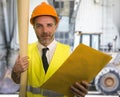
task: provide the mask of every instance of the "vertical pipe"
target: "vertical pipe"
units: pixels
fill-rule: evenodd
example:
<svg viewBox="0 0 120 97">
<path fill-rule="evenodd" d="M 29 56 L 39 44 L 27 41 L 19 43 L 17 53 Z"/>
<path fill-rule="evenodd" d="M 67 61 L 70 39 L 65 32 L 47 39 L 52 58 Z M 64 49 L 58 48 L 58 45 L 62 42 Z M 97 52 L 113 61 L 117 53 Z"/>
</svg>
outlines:
<svg viewBox="0 0 120 97">
<path fill-rule="evenodd" d="M 29 14 L 29 0 L 18 0 L 18 26 L 19 30 L 18 28 L 19 33 L 19 37 L 20 51 L 20 57 L 23 57 L 27 55 L 28 41 L 28 28 Z M 26 93 L 27 79 L 27 71 L 23 72 L 21 75 L 20 86 L 20 90 L 19 97 L 26 97 Z"/>
<path fill-rule="evenodd" d="M 6 44 L 9 49 L 10 43 L 9 44 L 10 40 L 9 25 L 8 18 L 7 8 L 7 4 L 6 0 L 3 0 L 2 4 L 3 2 L 3 8 L 4 20 L 5 26 L 5 30 L 6 34 L 5 32 L 6 37 L 5 35 L 6 39 Z"/>
</svg>

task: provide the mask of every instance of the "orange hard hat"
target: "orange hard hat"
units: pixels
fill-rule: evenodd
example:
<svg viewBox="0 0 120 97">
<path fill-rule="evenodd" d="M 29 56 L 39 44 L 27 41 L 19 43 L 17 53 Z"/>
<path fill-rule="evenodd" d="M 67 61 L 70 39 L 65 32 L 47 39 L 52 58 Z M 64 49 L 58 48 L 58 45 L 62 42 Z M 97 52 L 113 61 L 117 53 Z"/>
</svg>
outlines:
<svg viewBox="0 0 120 97">
<path fill-rule="evenodd" d="M 33 19 L 36 17 L 46 15 L 55 17 L 57 24 L 59 22 L 59 18 L 55 9 L 55 8 L 45 2 L 42 2 L 41 4 L 36 7 L 35 7 L 33 11 L 30 19 L 30 22 L 33 26 Z"/>
</svg>

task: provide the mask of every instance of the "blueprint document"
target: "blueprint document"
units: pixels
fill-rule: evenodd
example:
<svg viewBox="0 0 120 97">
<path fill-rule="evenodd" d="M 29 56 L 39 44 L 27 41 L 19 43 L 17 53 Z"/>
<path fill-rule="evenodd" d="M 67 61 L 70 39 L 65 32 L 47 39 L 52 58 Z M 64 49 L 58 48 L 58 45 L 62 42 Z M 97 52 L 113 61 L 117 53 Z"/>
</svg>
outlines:
<svg viewBox="0 0 120 97">
<path fill-rule="evenodd" d="M 106 64 L 110 61 L 112 57 L 109 55 L 94 49 L 90 47 L 83 44 L 80 44 L 72 53 L 59 69 L 42 85 L 42 88 L 52 90 L 57 92 L 68 96 L 69 97 L 73 97 L 73 95 L 70 91 L 70 86 L 74 84 L 77 80 L 79 82 L 83 80 L 84 80 L 88 82 L 92 81 L 95 77 Z"/>
</svg>

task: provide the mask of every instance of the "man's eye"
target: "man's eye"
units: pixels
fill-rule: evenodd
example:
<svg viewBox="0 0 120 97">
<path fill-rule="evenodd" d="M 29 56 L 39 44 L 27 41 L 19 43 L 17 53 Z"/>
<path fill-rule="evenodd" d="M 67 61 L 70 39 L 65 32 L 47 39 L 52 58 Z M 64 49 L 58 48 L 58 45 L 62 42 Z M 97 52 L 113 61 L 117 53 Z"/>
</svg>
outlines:
<svg viewBox="0 0 120 97">
<path fill-rule="evenodd" d="M 36 24 L 36 28 L 41 28 L 42 26 L 40 24 Z"/>
<path fill-rule="evenodd" d="M 51 27 L 53 26 L 53 24 L 49 24 L 46 26 Z"/>
</svg>

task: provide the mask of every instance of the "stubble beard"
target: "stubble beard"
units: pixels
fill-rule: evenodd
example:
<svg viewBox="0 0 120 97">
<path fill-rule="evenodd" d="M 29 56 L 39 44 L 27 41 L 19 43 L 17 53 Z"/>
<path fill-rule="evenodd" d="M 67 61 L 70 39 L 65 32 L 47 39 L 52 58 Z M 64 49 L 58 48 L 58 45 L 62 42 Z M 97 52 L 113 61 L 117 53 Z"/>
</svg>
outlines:
<svg viewBox="0 0 120 97">
<path fill-rule="evenodd" d="M 47 46 L 54 40 L 54 36 L 53 35 L 48 39 L 40 39 L 38 36 L 38 40 L 42 45 Z"/>
</svg>

